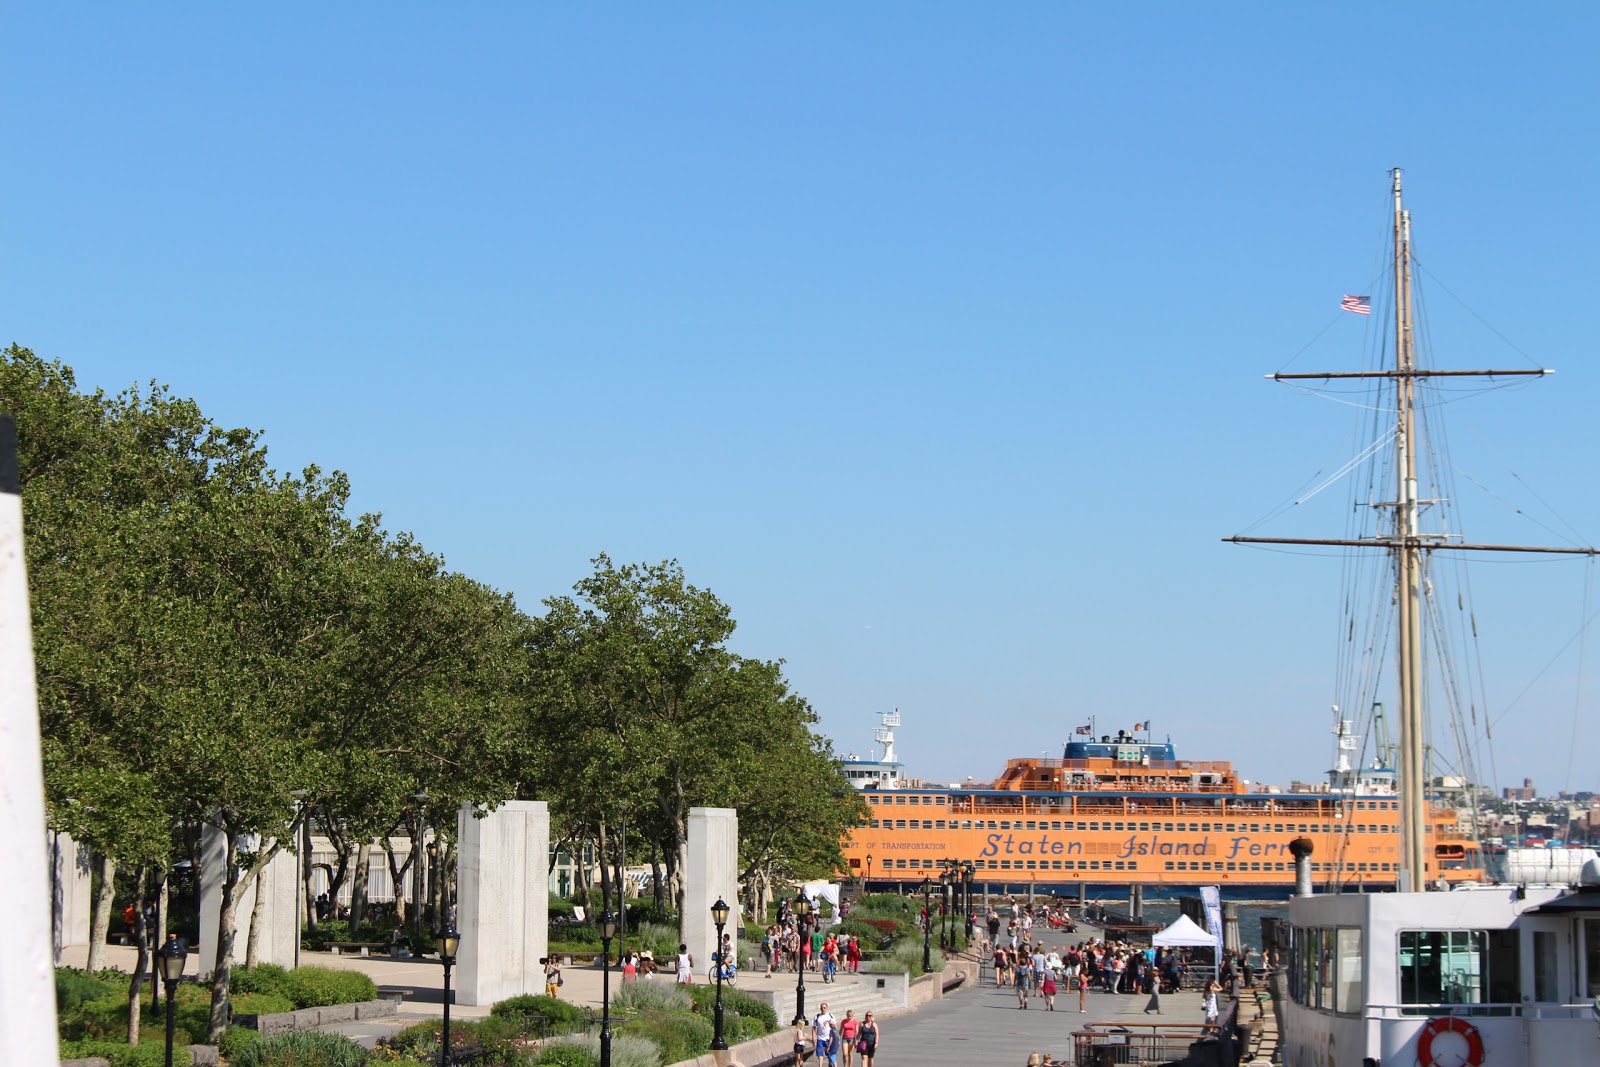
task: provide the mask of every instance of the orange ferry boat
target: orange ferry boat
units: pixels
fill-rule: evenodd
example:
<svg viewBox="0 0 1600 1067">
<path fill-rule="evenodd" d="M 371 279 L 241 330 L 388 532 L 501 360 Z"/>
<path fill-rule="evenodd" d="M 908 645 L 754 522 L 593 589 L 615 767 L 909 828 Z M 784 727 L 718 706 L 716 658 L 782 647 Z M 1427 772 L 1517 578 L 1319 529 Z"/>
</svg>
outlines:
<svg viewBox="0 0 1600 1067">
<path fill-rule="evenodd" d="M 1313 842 L 1313 877 L 1323 885 L 1370 891 L 1393 889 L 1398 862 L 1398 805 L 1392 769 L 1348 767 L 1348 720 L 1335 720 L 1342 753 L 1326 784 L 1287 791 L 1251 790 L 1228 762 L 1179 760 L 1170 741 L 1157 743 L 1125 731 L 1068 742 L 1061 759 L 1014 758 L 994 781 L 946 788 L 901 779 L 891 731 L 881 728 L 876 739 L 887 742 L 884 760 L 844 760 L 846 771 L 871 807 L 871 821 L 851 831 L 842 847 L 852 875 L 875 883 L 918 883 L 955 862 L 971 861 L 976 882 L 1078 893 L 1086 883 L 1098 887 L 1141 885 L 1151 892 L 1216 884 L 1231 896 L 1283 897 L 1294 887 L 1289 842 L 1304 836 Z M 1435 799 L 1429 808 L 1429 878 L 1452 882 L 1478 880 L 1483 874 L 1476 842 L 1458 826 L 1456 809 Z"/>
</svg>

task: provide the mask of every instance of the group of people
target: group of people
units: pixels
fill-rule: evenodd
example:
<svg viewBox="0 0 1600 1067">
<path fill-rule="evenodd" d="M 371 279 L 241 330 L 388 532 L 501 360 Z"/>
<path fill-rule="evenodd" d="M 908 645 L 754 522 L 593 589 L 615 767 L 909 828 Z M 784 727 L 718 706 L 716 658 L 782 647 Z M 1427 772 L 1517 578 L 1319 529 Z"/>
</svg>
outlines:
<svg viewBox="0 0 1600 1067">
<path fill-rule="evenodd" d="M 812 1021 L 809 1035 L 804 1024 L 795 1027 L 794 1054 L 796 1067 L 804 1064 L 809 1051 L 814 1049 L 818 1067 L 854 1067 L 854 1056 L 860 1054 L 860 1067 L 872 1067 L 881 1041 L 881 1030 L 871 1010 L 858 1020 L 853 1009 L 847 1010 L 843 1019 L 837 1019 L 828 1011 L 828 1005 L 824 1001 Z"/>
<path fill-rule="evenodd" d="M 761 951 L 765 964 L 767 977 L 771 977 L 775 970 L 795 972 L 801 969 L 821 973 L 824 982 L 831 982 L 839 972 L 859 973 L 863 950 L 857 937 L 813 928 L 803 934 L 797 922 L 791 917 L 768 927 L 761 941 Z"/>
</svg>

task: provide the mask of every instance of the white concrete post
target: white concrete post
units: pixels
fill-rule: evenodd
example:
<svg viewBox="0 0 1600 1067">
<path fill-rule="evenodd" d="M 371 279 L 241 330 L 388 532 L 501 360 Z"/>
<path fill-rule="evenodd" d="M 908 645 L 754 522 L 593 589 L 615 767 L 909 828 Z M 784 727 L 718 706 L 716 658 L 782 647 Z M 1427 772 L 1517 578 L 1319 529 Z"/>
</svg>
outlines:
<svg viewBox="0 0 1600 1067">
<path fill-rule="evenodd" d="M 684 913 L 682 917 L 682 937 L 694 959 L 699 982 L 709 967 L 717 936 L 709 908 L 720 897 L 730 906 L 730 917 L 725 932 L 736 937 L 742 911 L 738 896 L 738 817 L 735 808 L 690 808 L 687 839 L 687 860 L 684 872 Z"/>
<path fill-rule="evenodd" d="M 246 955 L 250 920 L 257 892 L 265 894 L 257 961 L 289 968 L 296 966 L 298 876 L 296 855 L 281 848 L 249 888 L 240 893 L 235 909 L 234 961 L 242 965 Z M 218 962 L 220 911 L 226 859 L 226 835 L 218 828 L 208 823 L 202 825 L 201 850 L 201 873 L 200 956 L 196 967 L 202 977 L 212 974 Z"/>
<path fill-rule="evenodd" d="M 0 916 L 6 916 L 8 959 L 0 969 L 0 1032 L 6 1063 L 52 1064 L 58 1061 L 51 932 L 50 885 L 43 842 L 46 829 L 39 721 L 23 533 L 23 521 L 14 418 L 0 414 L 0 847 L 10 862 L 4 878 L 0 878 Z"/>
<path fill-rule="evenodd" d="M 60 965 L 63 948 L 88 944 L 90 939 L 91 901 L 91 872 L 88 850 L 66 833 L 52 832 L 48 834 L 48 849 L 51 875 L 52 933 L 53 954 L 56 964 Z"/>
<path fill-rule="evenodd" d="M 453 982 L 456 1002 L 465 1005 L 485 1005 L 523 993 L 543 993 L 543 968 L 537 961 L 547 954 L 550 856 L 549 817 L 547 803 L 539 801 L 511 801 L 478 818 L 481 809 L 464 803 L 458 815 L 457 862 L 457 926 L 461 939 Z"/>
</svg>

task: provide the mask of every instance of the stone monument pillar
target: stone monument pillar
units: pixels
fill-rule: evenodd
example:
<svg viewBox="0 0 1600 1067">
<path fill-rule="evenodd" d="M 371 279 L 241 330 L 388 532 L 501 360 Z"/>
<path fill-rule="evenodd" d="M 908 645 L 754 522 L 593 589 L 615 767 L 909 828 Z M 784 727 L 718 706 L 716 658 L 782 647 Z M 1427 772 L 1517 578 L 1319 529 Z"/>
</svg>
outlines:
<svg viewBox="0 0 1600 1067">
<path fill-rule="evenodd" d="M 458 816 L 456 927 L 462 935 L 454 978 L 455 1002 L 465 1005 L 485 1005 L 523 993 L 543 993 L 543 967 L 537 961 L 548 952 L 548 909 L 550 858 L 549 818 L 547 804 L 540 801 L 511 801 L 477 818 L 485 810 L 464 803 Z"/>
<path fill-rule="evenodd" d="M 54 961 L 60 966 L 63 948 L 88 944 L 90 939 L 91 899 L 91 873 L 88 848 L 81 845 L 66 833 L 52 832 L 47 835 L 51 870 L 52 941 Z"/>
<path fill-rule="evenodd" d="M 297 856 L 286 849 L 280 849 L 250 887 L 239 893 L 235 913 L 234 961 L 241 966 L 246 958 L 250 920 L 257 893 L 263 893 L 263 911 L 258 948 L 258 961 L 288 968 L 296 967 L 300 925 L 298 867 Z M 202 826 L 200 888 L 201 901 L 198 973 L 203 976 L 212 974 L 218 962 L 219 927 L 227 843 L 223 831 L 208 823 Z"/>
<path fill-rule="evenodd" d="M 0 414 L 0 784 L 0 846 L 6 850 L 7 869 L 0 881 L 0 916 L 5 916 L 7 957 L 0 971 L 0 1035 L 7 1064 L 52 1064 L 58 1062 L 54 976 L 51 953 L 50 883 L 44 847 L 46 828 L 40 733 L 25 558 L 23 520 L 16 433 L 12 415 Z"/>
<path fill-rule="evenodd" d="M 742 909 L 738 893 L 738 818 L 735 808 L 690 808 L 684 874 L 684 913 L 682 917 L 682 937 L 694 959 L 698 982 L 709 967 L 716 936 L 710 908 L 719 897 L 730 906 L 730 917 L 725 931 L 737 939 Z"/>
</svg>

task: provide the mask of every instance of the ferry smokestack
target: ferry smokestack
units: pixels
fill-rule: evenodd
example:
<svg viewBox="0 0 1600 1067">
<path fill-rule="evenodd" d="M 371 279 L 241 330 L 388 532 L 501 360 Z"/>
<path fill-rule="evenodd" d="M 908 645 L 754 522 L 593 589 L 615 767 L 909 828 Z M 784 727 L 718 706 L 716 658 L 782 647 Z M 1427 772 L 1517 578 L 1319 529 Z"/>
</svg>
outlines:
<svg viewBox="0 0 1600 1067">
<path fill-rule="evenodd" d="M 1295 885 L 1294 896 L 1309 896 L 1313 893 L 1310 858 L 1313 852 L 1313 843 L 1309 838 L 1299 837 L 1290 842 L 1289 849 L 1294 860 Z"/>
</svg>

